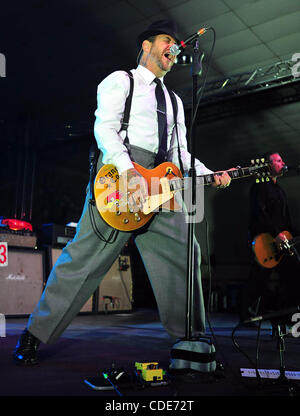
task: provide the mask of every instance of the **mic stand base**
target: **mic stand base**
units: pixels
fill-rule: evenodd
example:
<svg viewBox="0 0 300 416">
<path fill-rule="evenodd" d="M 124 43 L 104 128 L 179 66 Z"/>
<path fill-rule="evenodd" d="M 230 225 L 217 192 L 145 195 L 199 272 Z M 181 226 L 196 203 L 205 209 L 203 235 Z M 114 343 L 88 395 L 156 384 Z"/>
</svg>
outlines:
<svg viewBox="0 0 300 416">
<path fill-rule="evenodd" d="M 184 338 L 178 340 L 173 346 L 171 350 L 171 357 L 169 369 L 173 374 L 186 372 L 187 371 L 191 371 L 205 373 L 215 372 L 217 367 L 215 355 L 215 348 L 209 337 L 203 336 L 196 337 Z"/>
<path fill-rule="evenodd" d="M 282 389 L 286 390 L 289 396 L 300 396 L 300 385 L 293 381 L 287 378 L 284 358 L 285 347 L 285 343 L 284 338 L 287 334 L 286 329 L 286 324 L 276 321 L 271 321 L 274 331 L 274 335 L 277 339 L 277 348 L 279 351 L 280 366 L 279 369 L 279 375 L 276 379 L 264 381 L 263 384 L 259 378 L 259 388 L 272 387 L 272 388 L 279 387 Z M 279 393 L 277 390 L 276 395 Z"/>
<path fill-rule="evenodd" d="M 300 395 L 300 386 L 296 383 L 287 378 L 285 373 L 286 371 L 284 358 L 285 348 L 285 342 L 284 338 L 287 334 L 286 328 L 286 324 L 278 322 L 271 322 L 273 327 L 275 329 L 274 336 L 277 337 L 277 347 L 279 351 L 280 364 L 279 373 L 279 377 L 275 380 L 270 383 L 274 386 L 276 385 L 281 386 L 287 388 L 288 394 L 289 396 Z"/>
</svg>

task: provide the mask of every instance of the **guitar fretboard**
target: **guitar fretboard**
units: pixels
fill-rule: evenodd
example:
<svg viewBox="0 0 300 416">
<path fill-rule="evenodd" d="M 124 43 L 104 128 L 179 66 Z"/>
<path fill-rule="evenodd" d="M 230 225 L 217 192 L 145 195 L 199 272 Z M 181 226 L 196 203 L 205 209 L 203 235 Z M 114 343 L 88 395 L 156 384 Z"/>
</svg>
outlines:
<svg viewBox="0 0 300 416">
<path fill-rule="evenodd" d="M 238 168 L 235 170 L 226 171 L 231 179 L 236 179 L 244 177 L 251 176 L 252 174 L 257 172 L 258 168 L 250 167 L 243 168 Z M 191 177 L 180 179 L 182 178 L 175 178 L 170 180 L 170 187 L 171 191 L 177 191 L 189 188 L 191 181 Z M 209 185 L 214 183 L 214 176 L 223 173 L 218 171 L 218 173 L 214 173 L 202 175 L 196 177 L 196 185 Z"/>
</svg>

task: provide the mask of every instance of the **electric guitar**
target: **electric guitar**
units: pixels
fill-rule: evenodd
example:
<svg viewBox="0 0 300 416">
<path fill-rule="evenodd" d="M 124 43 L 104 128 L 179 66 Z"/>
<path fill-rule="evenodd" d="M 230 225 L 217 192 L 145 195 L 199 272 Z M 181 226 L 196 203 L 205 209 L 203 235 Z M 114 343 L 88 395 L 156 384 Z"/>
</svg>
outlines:
<svg viewBox="0 0 300 416">
<path fill-rule="evenodd" d="M 277 266 L 282 259 L 285 254 L 293 255 L 295 253 L 292 249 L 295 244 L 300 243 L 300 237 L 293 238 L 290 232 L 286 231 L 281 232 L 284 234 L 288 241 L 282 243 L 280 248 L 277 246 L 276 241 L 269 233 L 264 233 L 260 234 L 254 239 L 252 243 L 252 247 L 256 260 L 259 264 L 265 268 L 273 268 Z"/>
<path fill-rule="evenodd" d="M 148 187 L 148 197 L 141 210 L 130 210 L 128 206 L 128 190 L 123 190 L 121 185 L 120 176 L 116 167 L 111 164 L 104 165 L 98 172 L 95 179 L 94 186 L 95 203 L 98 211 L 105 222 L 113 228 L 123 231 L 132 231 L 140 228 L 146 224 L 153 216 L 157 212 L 162 209 L 174 211 L 181 211 L 183 207 L 176 203 L 174 196 L 177 191 L 188 189 L 191 183 L 191 178 L 187 177 L 183 178 L 180 170 L 172 162 L 165 162 L 152 169 L 147 169 L 136 163 L 133 163 L 134 167 L 146 180 Z M 258 159 L 251 161 L 252 166 L 228 171 L 227 172 L 232 179 L 240 178 L 255 175 L 262 180 L 268 180 L 269 172 L 269 163 L 264 163 L 264 159 Z M 196 179 L 196 184 L 207 185 L 214 183 L 214 175 L 219 173 L 199 175 Z"/>
</svg>

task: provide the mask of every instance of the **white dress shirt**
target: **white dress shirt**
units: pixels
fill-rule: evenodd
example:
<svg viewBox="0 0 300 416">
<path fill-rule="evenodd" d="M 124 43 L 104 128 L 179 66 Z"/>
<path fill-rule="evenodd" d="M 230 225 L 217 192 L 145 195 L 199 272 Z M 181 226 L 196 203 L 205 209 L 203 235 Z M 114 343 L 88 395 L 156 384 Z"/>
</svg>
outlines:
<svg viewBox="0 0 300 416">
<path fill-rule="evenodd" d="M 126 147 L 123 143 L 126 135 L 125 130 L 119 133 L 123 116 L 125 102 L 129 92 L 130 83 L 128 74 L 123 71 L 116 71 L 109 75 L 99 84 L 97 92 L 97 109 L 95 113 L 96 118 L 94 128 L 94 133 L 99 148 L 103 154 L 103 164 L 115 164 L 120 174 L 133 166 Z M 157 104 L 155 94 L 155 75 L 145 67 L 140 65 L 132 72 L 134 80 L 134 88 L 128 130 L 128 136 L 130 144 L 157 154 L 159 145 L 157 114 Z M 166 99 L 168 132 L 168 159 L 179 167 L 178 154 L 178 145 L 174 122 L 172 103 L 166 88 L 163 83 L 163 76 L 161 80 Z M 184 170 L 188 172 L 191 157 L 187 149 L 186 132 L 183 105 L 181 99 L 176 95 L 178 106 L 177 120 L 180 152 Z M 197 175 L 212 173 L 203 163 L 196 159 L 195 164 Z"/>
</svg>

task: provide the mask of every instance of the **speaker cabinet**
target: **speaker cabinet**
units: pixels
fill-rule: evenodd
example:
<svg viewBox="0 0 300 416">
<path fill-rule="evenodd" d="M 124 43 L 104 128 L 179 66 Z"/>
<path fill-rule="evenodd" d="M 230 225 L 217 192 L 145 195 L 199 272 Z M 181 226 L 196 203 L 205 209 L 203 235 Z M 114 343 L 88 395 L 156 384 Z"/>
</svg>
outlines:
<svg viewBox="0 0 300 416">
<path fill-rule="evenodd" d="M 53 247 L 48 245 L 47 250 L 47 277 L 55 264 L 62 251 L 62 249 Z M 80 312 L 81 313 L 93 312 L 93 294 L 81 309 Z"/>
<path fill-rule="evenodd" d="M 5 266 L 0 268 L 0 313 L 9 316 L 29 315 L 33 311 L 41 296 L 44 286 L 45 279 L 44 258 L 44 252 L 35 249 L 10 247 L 8 245 L 7 254 L 7 261 Z"/>
<path fill-rule="evenodd" d="M 105 276 L 96 292 L 92 295 L 80 311 L 80 313 L 95 312 L 93 313 L 102 312 L 125 312 L 132 310 L 132 276 L 130 256 L 126 255 L 120 255 Z M 63 249 L 48 246 L 47 251 L 47 273 L 48 275 L 60 255 Z"/>
<path fill-rule="evenodd" d="M 63 250 L 59 248 L 55 248 L 50 246 L 48 248 L 48 267 L 47 271 L 48 275 L 56 262 L 62 251 Z"/>
<path fill-rule="evenodd" d="M 132 297 L 132 277 L 130 256 L 120 255 L 114 263 L 100 284 L 99 288 L 98 311 L 107 313 L 112 312 L 131 311 L 133 302 Z"/>
</svg>

